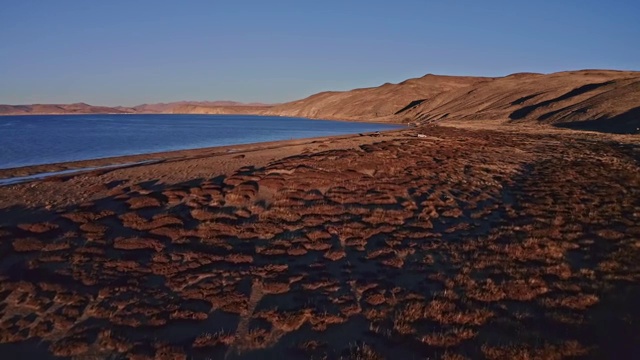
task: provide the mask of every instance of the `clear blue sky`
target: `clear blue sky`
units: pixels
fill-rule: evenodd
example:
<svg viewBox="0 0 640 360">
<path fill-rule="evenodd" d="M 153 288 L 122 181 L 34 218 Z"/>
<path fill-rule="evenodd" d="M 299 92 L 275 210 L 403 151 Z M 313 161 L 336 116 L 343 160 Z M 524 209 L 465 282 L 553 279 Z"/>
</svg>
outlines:
<svg viewBox="0 0 640 360">
<path fill-rule="evenodd" d="M 323 90 L 343 90 L 400 81 L 430 73 L 442 74 L 498 76 L 520 71 L 551 72 L 573 69 L 598 68 L 640 70 L 640 0 L 438 1 L 419 0 L 315 1 L 300 0 L 270 1 L 182 1 L 2 0 L 0 8 L 0 104 L 89 102 L 98 105 L 134 105 L 138 103 L 185 100 L 224 100 L 280 102 L 298 99 Z"/>
</svg>

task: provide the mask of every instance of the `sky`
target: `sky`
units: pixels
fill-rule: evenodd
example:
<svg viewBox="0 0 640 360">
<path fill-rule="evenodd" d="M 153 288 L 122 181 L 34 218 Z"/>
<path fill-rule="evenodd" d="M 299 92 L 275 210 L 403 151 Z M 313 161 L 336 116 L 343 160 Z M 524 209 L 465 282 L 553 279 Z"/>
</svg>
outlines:
<svg viewBox="0 0 640 360">
<path fill-rule="evenodd" d="M 188 100 L 227 100 L 274 103 L 296 100 L 324 90 L 345 90 L 397 82 L 427 74 L 501 76 L 516 72 L 548 72 L 593 68 L 640 70 L 640 0 L 568 0 L 508 1 L 350 0 L 214 1 L 117 0 L 101 1 L 71 0 L 2 0 L 0 6 L 0 104 L 61 103 L 83 102 L 108 106 Z"/>
</svg>

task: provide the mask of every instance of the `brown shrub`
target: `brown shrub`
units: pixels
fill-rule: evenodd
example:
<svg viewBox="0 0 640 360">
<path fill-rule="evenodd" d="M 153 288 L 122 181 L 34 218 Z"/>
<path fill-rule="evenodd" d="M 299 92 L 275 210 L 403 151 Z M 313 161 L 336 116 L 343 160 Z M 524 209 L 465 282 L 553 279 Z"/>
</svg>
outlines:
<svg viewBox="0 0 640 360">
<path fill-rule="evenodd" d="M 115 239 L 114 240 L 114 248 L 124 250 L 131 250 L 152 249 L 157 252 L 164 249 L 164 244 L 157 240 L 148 238 L 138 238 L 140 237 L 132 238 L 124 238 L 120 237 Z"/>
<path fill-rule="evenodd" d="M 225 256 L 224 260 L 235 264 L 248 263 L 253 263 L 254 259 L 251 255 L 239 254 L 230 254 L 226 256 Z"/>
<path fill-rule="evenodd" d="M 26 224 L 19 224 L 17 227 L 23 230 L 38 234 L 48 232 L 60 228 L 57 224 L 46 222 L 42 223 Z"/>
<path fill-rule="evenodd" d="M 15 240 L 14 240 L 12 244 L 15 251 L 18 252 L 22 252 L 39 251 L 43 249 L 44 243 L 37 239 L 33 238 L 20 238 Z"/>
<path fill-rule="evenodd" d="M 339 260 L 347 256 L 344 250 L 328 250 L 324 255 L 324 257 L 330 260 L 335 261 Z"/>
</svg>

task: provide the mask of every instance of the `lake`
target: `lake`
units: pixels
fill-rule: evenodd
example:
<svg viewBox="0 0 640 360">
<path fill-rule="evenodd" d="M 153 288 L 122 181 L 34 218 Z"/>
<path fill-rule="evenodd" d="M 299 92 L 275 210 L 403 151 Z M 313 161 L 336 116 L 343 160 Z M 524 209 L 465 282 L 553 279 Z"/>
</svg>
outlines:
<svg viewBox="0 0 640 360">
<path fill-rule="evenodd" d="M 52 115 L 0 116 L 0 169 L 129 155 L 220 146 L 358 133 L 402 128 L 397 125 L 349 122 L 280 117 L 236 115 L 216 115 L 130 114 L 126 115 Z"/>
</svg>

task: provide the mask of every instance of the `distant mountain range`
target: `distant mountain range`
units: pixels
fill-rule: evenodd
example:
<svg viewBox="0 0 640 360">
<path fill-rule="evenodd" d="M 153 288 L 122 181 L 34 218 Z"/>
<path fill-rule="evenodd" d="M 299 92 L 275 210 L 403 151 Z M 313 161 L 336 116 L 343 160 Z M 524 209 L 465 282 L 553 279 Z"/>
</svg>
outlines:
<svg viewBox="0 0 640 360">
<path fill-rule="evenodd" d="M 42 104 L 20 105 L 0 105 L 0 115 L 18 115 L 41 114 L 91 114 L 112 113 L 116 114 L 121 113 L 127 113 L 126 108 L 119 108 L 99 106 L 95 106 L 84 103 L 75 103 L 73 104 Z"/>
<path fill-rule="evenodd" d="M 239 107 L 246 108 L 263 107 L 261 108 L 272 106 L 268 104 L 258 103 L 244 103 L 232 101 L 180 101 L 178 102 L 150 104 L 144 104 L 133 107 L 134 112 L 143 113 L 179 113 L 185 111 L 194 111 L 199 108 L 226 108 Z"/>
<path fill-rule="evenodd" d="M 267 104 L 257 103 L 243 103 L 231 101 L 182 101 L 176 102 L 138 105 L 133 107 L 127 107 L 119 106 L 115 107 L 95 106 L 84 103 L 64 104 L 42 104 L 20 105 L 0 105 L 0 115 L 18 115 L 41 114 L 116 114 L 139 113 L 210 113 L 208 111 L 212 111 L 211 113 L 224 113 L 224 109 L 230 113 L 236 113 L 246 111 L 252 113 L 259 110 L 263 110 L 272 106 Z M 215 112 L 214 110 L 223 111 L 221 112 Z"/>
<path fill-rule="evenodd" d="M 322 92 L 298 101 L 273 105 L 256 103 L 246 104 L 229 101 L 195 102 L 186 101 L 155 104 L 145 104 L 133 107 L 108 107 L 92 106 L 84 103 L 64 105 L 0 105 L 0 115 L 18 114 L 119 113 L 248 114 L 290 116 L 361 121 L 380 121 L 402 123 L 419 123 L 455 120 L 462 121 L 499 120 L 511 123 L 546 123 L 564 127 L 623 133 L 635 132 L 640 126 L 640 72 L 603 70 L 581 70 L 546 74 L 522 73 L 501 77 L 478 77 L 427 75 L 394 84 L 389 83 L 376 87 L 337 92 Z"/>
</svg>

